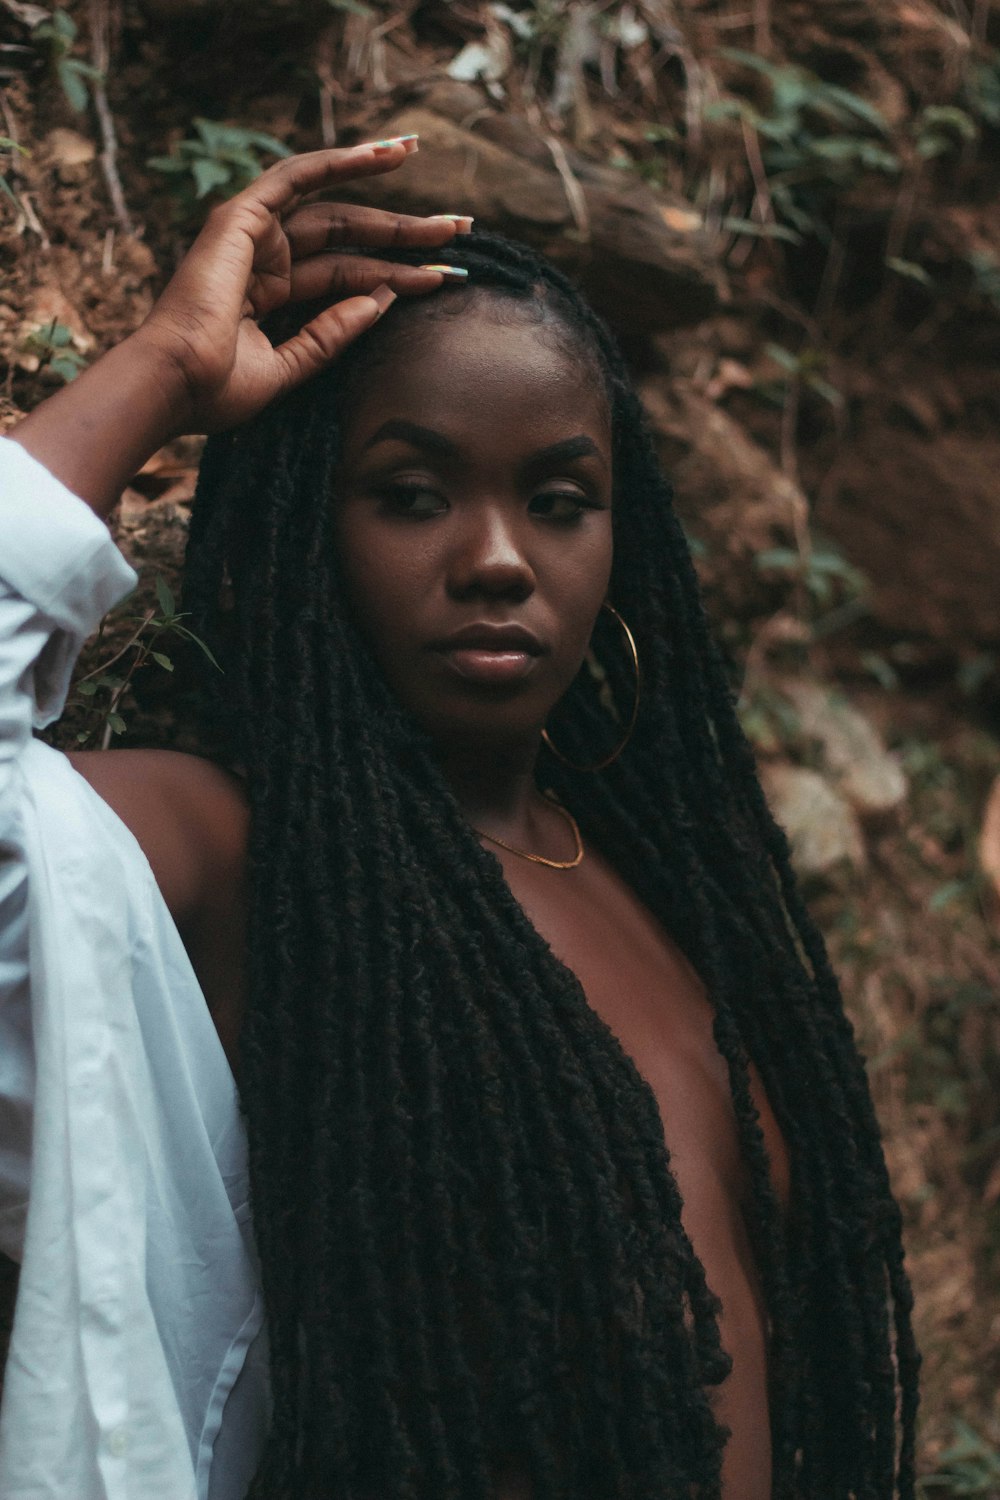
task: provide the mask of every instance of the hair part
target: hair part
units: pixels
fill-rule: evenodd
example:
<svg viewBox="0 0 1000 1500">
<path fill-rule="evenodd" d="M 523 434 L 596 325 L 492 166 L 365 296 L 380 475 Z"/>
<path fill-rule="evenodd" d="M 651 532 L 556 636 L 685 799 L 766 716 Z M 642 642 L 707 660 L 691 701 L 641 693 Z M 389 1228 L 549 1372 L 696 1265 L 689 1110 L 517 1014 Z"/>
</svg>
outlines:
<svg viewBox="0 0 1000 1500">
<path fill-rule="evenodd" d="M 611 335 L 563 275 L 522 246 L 478 232 L 447 250 L 471 284 L 394 308 L 328 372 L 206 447 L 192 522 L 185 597 L 197 627 L 225 653 L 232 754 L 246 766 L 252 813 L 249 1001 L 241 1045 L 255 1222 L 270 1329 L 274 1420 L 253 1496 L 294 1500 L 488 1500 L 502 1471 L 523 1472 L 537 1500 L 719 1500 L 724 1433 L 713 1418 L 711 1392 L 727 1375 L 716 1304 L 686 1233 L 654 1096 L 571 974 L 549 951 L 464 819 L 422 732 L 393 698 L 353 622 L 338 575 L 330 502 L 346 411 L 372 371 L 442 319 L 491 299 L 495 315 L 531 319 L 594 369 L 609 398 L 616 494 L 612 599 L 626 600 L 645 676 L 642 711 L 628 750 L 607 770 L 586 780 L 543 753 L 542 774 L 594 842 L 688 956 L 712 999 L 752 1192 L 752 1232 L 771 1323 L 771 1402 L 775 1500 L 911 1500 L 918 1368 L 900 1233 L 863 1066 L 819 935 L 798 894 L 784 837 L 770 816 L 705 617 L 690 556 L 638 401 Z M 582 679 L 559 708 L 559 741 L 577 761 L 598 759 L 615 730 Z M 792 1152 L 793 1203 L 783 1224 L 748 1078 L 754 1062 Z M 608 659 L 609 688 L 624 713 L 632 690 L 628 661 Z M 219 617 L 224 578 L 232 581 L 232 614 Z"/>
</svg>

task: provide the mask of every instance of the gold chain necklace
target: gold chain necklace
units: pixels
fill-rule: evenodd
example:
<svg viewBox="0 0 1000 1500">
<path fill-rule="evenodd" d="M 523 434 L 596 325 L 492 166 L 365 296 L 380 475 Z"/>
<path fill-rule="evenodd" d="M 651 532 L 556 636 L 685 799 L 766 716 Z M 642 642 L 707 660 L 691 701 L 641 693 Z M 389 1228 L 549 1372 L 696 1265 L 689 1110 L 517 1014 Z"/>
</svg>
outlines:
<svg viewBox="0 0 1000 1500">
<path fill-rule="evenodd" d="M 567 870 L 578 867 L 584 858 L 584 847 L 578 824 L 570 812 L 553 799 L 548 798 L 552 805 L 565 819 L 572 831 L 576 847 L 574 857 L 567 861 L 557 861 L 519 848 L 497 837 L 477 828 L 473 829 L 479 836 L 517 856 L 552 869 Z"/>
</svg>

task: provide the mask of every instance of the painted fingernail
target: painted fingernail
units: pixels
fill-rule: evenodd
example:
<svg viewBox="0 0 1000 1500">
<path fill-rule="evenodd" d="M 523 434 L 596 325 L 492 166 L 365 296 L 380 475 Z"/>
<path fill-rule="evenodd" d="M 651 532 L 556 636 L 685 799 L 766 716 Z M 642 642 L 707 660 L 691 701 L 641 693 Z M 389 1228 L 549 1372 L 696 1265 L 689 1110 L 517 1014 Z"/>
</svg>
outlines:
<svg viewBox="0 0 1000 1500">
<path fill-rule="evenodd" d="M 396 299 L 396 294 L 385 284 L 381 284 L 367 295 L 378 305 L 380 317 Z"/>
<path fill-rule="evenodd" d="M 470 233 L 475 219 L 471 216 L 445 213 L 428 216 L 431 220 L 442 221 L 448 221 L 455 224 L 458 233 Z"/>
<path fill-rule="evenodd" d="M 438 272 L 443 275 L 462 280 L 467 279 L 469 273 L 467 269 L 444 264 L 424 264 L 419 267 L 419 269 Z"/>
<path fill-rule="evenodd" d="M 409 148 L 412 144 L 412 149 L 417 149 L 418 135 L 413 133 L 390 138 L 386 138 L 370 143 L 373 149 L 387 149 L 402 145 Z"/>
</svg>

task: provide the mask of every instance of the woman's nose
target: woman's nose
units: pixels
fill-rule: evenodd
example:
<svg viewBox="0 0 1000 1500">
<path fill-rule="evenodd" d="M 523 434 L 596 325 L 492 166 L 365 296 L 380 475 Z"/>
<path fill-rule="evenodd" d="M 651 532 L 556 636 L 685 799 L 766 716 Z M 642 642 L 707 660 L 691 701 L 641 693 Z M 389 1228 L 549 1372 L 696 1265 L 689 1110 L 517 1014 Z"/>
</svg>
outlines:
<svg viewBox="0 0 1000 1500">
<path fill-rule="evenodd" d="M 469 527 L 452 557 L 449 584 L 454 597 L 478 593 L 524 599 L 534 591 L 535 576 L 523 544 L 510 518 L 495 510 L 470 519 Z"/>
</svg>

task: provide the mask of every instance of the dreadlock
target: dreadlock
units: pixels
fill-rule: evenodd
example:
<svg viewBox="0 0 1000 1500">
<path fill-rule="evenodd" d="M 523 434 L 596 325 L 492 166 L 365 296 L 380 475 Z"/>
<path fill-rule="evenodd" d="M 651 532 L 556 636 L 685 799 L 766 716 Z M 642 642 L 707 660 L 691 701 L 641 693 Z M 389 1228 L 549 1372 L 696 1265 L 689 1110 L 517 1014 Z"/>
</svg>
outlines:
<svg viewBox="0 0 1000 1500">
<path fill-rule="evenodd" d="M 540 775 L 686 953 L 710 992 L 752 1191 L 752 1228 L 769 1314 L 775 1500 L 885 1500 L 913 1495 L 918 1362 L 900 1235 L 866 1078 L 822 943 L 797 891 L 785 839 L 768 812 L 723 665 L 710 639 L 691 559 L 636 396 L 612 337 L 566 278 L 524 247 L 481 233 L 449 246 L 450 262 L 469 269 L 469 285 L 396 308 L 325 373 L 206 448 L 192 521 L 186 595 L 198 628 L 225 652 L 233 755 L 246 768 L 252 812 L 249 1004 L 242 1036 L 242 1097 L 247 1119 L 256 1232 L 269 1320 L 274 1407 L 270 1437 L 251 1495 L 269 1500 L 488 1500 L 501 1470 L 526 1474 L 536 1500 L 716 1500 L 725 1435 L 712 1415 L 711 1394 L 727 1373 L 715 1302 L 680 1220 L 681 1205 L 652 1091 L 511 895 L 499 865 L 470 830 L 422 732 L 391 695 L 352 620 L 339 573 L 331 506 L 343 421 L 358 385 L 424 320 L 461 314 L 485 296 L 498 316 L 529 317 L 591 364 L 611 407 L 615 484 L 612 599 L 625 600 L 643 665 L 643 711 L 625 755 L 598 775 L 583 778 L 544 753 Z M 607 749 L 609 719 L 582 676 L 558 709 L 559 741 L 578 762 L 595 761 Z M 782 1222 L 748 1076 L 754 1062 L 792 1152 L 792 1207 Z M 632 691 L 628 663 L 609 656 L 606 685 L 623 713 Z"/>
</svg>

